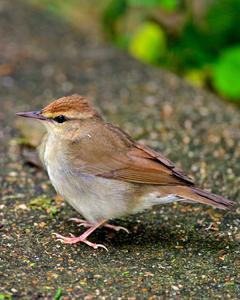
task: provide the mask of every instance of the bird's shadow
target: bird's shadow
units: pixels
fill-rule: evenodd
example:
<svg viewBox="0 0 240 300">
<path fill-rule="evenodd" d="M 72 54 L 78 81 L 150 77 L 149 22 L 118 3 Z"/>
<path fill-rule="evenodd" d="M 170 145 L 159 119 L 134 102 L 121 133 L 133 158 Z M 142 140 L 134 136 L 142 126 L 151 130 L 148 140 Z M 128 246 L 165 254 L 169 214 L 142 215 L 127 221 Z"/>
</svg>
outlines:
<svg viewBox="0 0 240 300">
<path fill-rule="evenodd" d="M 178 231 L 170 224 L 163 225 L 151 223 L 146 225 L 146 223 L 137 223 L 131 222 L 128 226 L 130 232 L 127 236 L 123 231 L 119 237 L 117 233 L 111 236 L 111 245 L 116 248 L 123 247 L 136 247 L 143 248 L 143 247 L 160 249 L 158 248 L 172 248 L 180 246 L 180 247 L 195 250 L 199 252 L 202 250 L 211 249 L 212 252 L 217 252 L 222 249 L 228 246 L 231 248 L 234 247 L 234 243 L 224 238 L 215 237 L 209 233 L 206 234 L 203 230 L 198 231 L 193 228 L 186 233 L 184 240 L 182 234 L 182 233 Z M 102 232 L 100 238 L 103 238 L 103 234 Z"/>
<path fill-rule="evenodd" d="M 197 252 L 209 250 L 213 253 L 217 252 L 226 247 L 232 251 L 237 247 L 236 243 L 223 236 L 213 234 L 202 229 L 198 229 L 193 227 L 189 230 L 186 230 L 184 238 L 182 232 L 176 229 L 171 222 L 167 224 L 164 224 L 160 222 L 150 221 L 146 221 L 138 222 L 133 218 L 127 221 L 119 220 L 112 221 L 111 224 L 127 227 L 130 233 L 123 231 L 116 232 L 106 228 L 101 228 L 92 234 L 90 240 L 97 243 L 100 241 L 110 249 L 116 249 L 113 251 L 127 249 L 130 251 L 133 249 L 141 249 L 145 248 L 150 249 L 169 249 L 180 246 L 183 249 L 190 249 Z M 70 232 L 77 236 L 83 232 L 84 230 L 73 223 L 59 217 L 59 222 L 64 222 L 64 232 Z"/>
</svg>

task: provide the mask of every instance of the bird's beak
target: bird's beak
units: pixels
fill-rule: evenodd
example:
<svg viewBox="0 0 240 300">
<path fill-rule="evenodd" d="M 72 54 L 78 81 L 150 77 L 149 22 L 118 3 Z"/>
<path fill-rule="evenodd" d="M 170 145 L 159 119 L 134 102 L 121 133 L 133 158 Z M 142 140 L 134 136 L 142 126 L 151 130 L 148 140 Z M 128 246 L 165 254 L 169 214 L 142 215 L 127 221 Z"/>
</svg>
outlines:
<svg viewBox="0 0 240 300">
<path fill-rule="evenodd" d="M 22 117 L 32 118 L 35 119 L 44 120 L 48 120 L 48 118 L 42 115 L 41 112 L 42 111 L 34 111 L 30 112 L 20 112 L 15 114 Z"/>
</svg>

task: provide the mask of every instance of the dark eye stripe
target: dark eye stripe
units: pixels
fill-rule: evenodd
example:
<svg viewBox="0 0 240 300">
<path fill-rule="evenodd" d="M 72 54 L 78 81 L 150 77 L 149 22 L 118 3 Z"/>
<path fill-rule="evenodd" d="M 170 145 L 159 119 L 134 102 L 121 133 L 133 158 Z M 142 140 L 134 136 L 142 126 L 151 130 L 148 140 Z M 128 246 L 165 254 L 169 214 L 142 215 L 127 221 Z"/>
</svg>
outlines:
<svg viewBox="0 0 240 300">
<path fill-rule="evenodd" d="M 67 119 L 64 115 L 60 115 L 56 117 L 53 119 L 53 120 L 58 123 L 62 123 L 66 121 Z"/>
</svg>

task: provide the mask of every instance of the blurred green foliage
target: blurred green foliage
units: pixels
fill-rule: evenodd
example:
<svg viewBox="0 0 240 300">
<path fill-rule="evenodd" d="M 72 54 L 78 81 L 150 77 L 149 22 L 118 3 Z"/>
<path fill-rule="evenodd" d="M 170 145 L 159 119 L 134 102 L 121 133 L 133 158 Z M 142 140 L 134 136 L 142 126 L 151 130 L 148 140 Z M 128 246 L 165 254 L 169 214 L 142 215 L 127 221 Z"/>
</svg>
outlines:
<svg viewBox="0 0 240 300">
<path fill-rule="evenodd" d="M 146 63 L 162 66 L 171 70 L 183 76 L 194 84 L 209 87 L 228 99 L 240 102 L 240 84 L 238 84 L 238 80 L 240 73 L 240 29 L 239 22 L 240 0 L 217 0 L 205 1 L 194 0 L 190 1 L 186 0 L 108 0 L 102 13 L 102 22 L 105 34 L 110 39 L 118 46 L 125 48 L 135 57 Z"/>
<path fill-rule="evenodd" d="M 144 22 L 138 29 L 138 30 L 132 38 L 129 44 L 129 49 L 130 53 L 144 62 L 151 64 L 156 64 L 160 63 L 161 59 L 164 55 L 166 50 L 166 40 L 164 32 L 161 27 L 156 24 L 152 22 Z"/>
<path fill-rule="evenodd" d="M 240 43 L 239 45 L 225 50 L 221 54 L 214 68 L 213 75 L 213 83 L 216 89 L 223 95 L 230 98 L 235 100 L 239 100 L 240 90 L 240 83 L 239 85 L 240 80 Z"/>
<path fill-rule="evenodd" d="M 105 37 L 117 46 L 129 51 L 133 56 L 145 63 L 163 67 L 168 69 L 182 76 L 195 85 L 209 88 L 226 98 L 240 103 L 240 88 L 238 82 L 240 66 L 240 29 L 239 22 L 240 0 L 104 0 L 100 1 L 70 0 L 66 1 L 58 0 L 24 0 L 44 8 L 50 12 L 61 17 L 78 26 L 79 19 L 84 20 L 80 23 L 90 27 L 101 23 Z"/>
</svg>

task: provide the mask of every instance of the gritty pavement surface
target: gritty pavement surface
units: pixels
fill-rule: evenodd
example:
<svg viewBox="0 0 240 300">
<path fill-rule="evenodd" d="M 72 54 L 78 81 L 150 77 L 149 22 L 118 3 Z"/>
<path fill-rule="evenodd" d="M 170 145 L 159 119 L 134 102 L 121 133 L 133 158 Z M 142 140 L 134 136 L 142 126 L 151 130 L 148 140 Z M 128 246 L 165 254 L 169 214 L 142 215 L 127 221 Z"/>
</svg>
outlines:
<svg viewBox="0 0 240 300">
<path fill-rule="evenodd" d="M 145 66 L 112 48 L 101 43 L 92 35 L 63 23 L 59 19 L 36 10 L 18 1 L 0 0 L 0 123 L 0 160 L 1 164 L 0 173 L 1 192 L 0 209 L 0 299 L 240 299 L 240 246 L 240 209 L 239 204 L 240 188 L 240 150 L 239 109 L 205 92 L 191 87 L 175 76 L 164 71 Z M 91 237 L 91 241 L 104 244 L 109 250 L 94 250 L 85 245 L 70 246 L 59 243 L 53 236 L 53 232 L 78 234 L 84 230 L 67 220 L 71 217 L 78 217 L 77 213 L 56 196 L 47 176 L 44 172 L 25 163 L 21 153 L 22 140 L 15 126 L 15 111 L 34 110 L 42 107 L 55 97 L 76 93 L 90 96 L 109 121 L 119 125 L 136 138 L 162 152 L 190 174 L 199 185 L 237 201 L 233 211 L 221 211 L 199 205 L 183 204 L 173 204 L 155 207 L 151 210 L 120 220 L 113 220 L 112 223 L 127 227 L 131 233 L 121 232 L 117 233 L 106 229 L 97 230 Z"/>
</svg>

